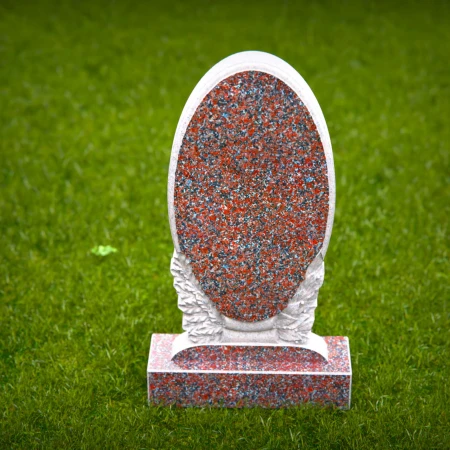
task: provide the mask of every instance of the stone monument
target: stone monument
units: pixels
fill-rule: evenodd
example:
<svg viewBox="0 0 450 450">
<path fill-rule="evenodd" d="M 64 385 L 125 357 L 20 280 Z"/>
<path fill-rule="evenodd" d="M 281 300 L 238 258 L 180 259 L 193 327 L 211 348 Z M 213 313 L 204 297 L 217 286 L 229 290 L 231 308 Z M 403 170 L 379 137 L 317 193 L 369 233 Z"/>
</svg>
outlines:
<svg viewBox="0 0 450 450">
<path fill-rule="evenodd" d="M 148 392 L 150 404 L 186 406 L 263 407 L 286 407 L 306 403 L 350 407 L 351 367 L 348 338 L 337 336 L 320 337 L 312 332 L 318 293 L 324 279 L 324 260 L 331 234 L 335 204 L 334 165 L 330 138 L 324 117 L 315 96 L 304 80 L 289 64 L 270 54 L 259 52 L 243 52 L 231 56 L 218 63 L 200 80 L 185 105 L 175 134 L 169 172 L 168 199 L 170 226 L 175 249 L 171 264 L 179 307 L 183 313 L 183 335 L 153 334 L 148 365 Z"/>
</svg>

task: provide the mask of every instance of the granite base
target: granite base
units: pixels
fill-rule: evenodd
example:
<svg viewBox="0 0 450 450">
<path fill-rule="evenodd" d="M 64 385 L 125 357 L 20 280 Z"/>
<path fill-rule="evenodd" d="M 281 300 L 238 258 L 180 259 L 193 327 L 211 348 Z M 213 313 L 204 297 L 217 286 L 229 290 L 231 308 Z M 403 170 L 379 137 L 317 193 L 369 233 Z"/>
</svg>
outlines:
<svg viewBox="0 0 450 450">
<path fill-rule="evenodd" d="M 259 407 L 274 408 L 291 407 L 306 403 L 321 406 L 328 406 L 346 409 L 350 407 L 352 373 L 348 338 L 339 336 L 324 337 L 328 347 L 328 360 L 313 351 L 302 348 L 274 346 L 235 346 L 205 345 L 187 349 L 172 358 L 172 350 L 173 340 L 179 335 L 167 334 L 153 334 L 151 342 L 147 373 L 148 385 L 148 398 L 151 405 L 172 405 L 181 407 L 198 406 L 229 407 Z"/>
</svg>

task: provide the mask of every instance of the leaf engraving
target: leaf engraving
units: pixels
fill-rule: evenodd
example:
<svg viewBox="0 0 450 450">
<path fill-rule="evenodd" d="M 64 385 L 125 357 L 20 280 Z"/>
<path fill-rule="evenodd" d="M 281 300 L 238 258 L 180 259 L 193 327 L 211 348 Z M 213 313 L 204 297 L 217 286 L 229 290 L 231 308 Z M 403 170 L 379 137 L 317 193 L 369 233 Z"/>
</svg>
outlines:
<svg viewBox="0 0 450 450">
<path fill-rule="evenodd" d="M 317 304 L 318 292 L 323 283 L 324 277 L 324 263 L 322 257 L 317 257 L 308 268 L 305 278 L 297 291 L 290 301 L 287 307 L 278 315 L 274 326 L 277 330 L 278 337 L 283 340 L 297 344 L 301 344 L 306 341 L 314 323 L 314 314 Z"/>
<path fill-rule="evenodd" d="M 174 286 L 178 294 L 178 306 L 183 313 L 183 329 L 188 332 L 189 338 L 194 342 L 211 342 L 218 341 L 222 335 L 224 324 L 219 313 L 211 302 L 198 285 L 187 258 L 182 254 L 174 250 L 170 268 L 171 272 L 174 277 Z"/>
</svg>

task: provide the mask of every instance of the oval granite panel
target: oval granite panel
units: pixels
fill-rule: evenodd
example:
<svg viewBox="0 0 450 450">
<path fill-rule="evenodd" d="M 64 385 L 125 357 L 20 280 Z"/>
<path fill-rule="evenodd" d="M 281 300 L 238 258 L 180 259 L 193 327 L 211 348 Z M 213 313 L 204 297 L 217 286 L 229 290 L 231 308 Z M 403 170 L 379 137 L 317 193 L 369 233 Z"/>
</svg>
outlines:
<svg viewBox="0 0 450 450">
<path fill-rule="evenodd" d="M 270 318 L 284 309 L 303 281 L 306 270 L 320 250 L 324 240 L 329 209 L 329 188 L 325 153 L 315 123 L 306 107 L 294 91 L 278 78 L 260 71 L 245 71 L 228 77 L 216 85 L 198 106 L 186 130 L 179 153 L 175 176 L 174 199 L 175 220 L 180 249 L 190 260 L 193 272 L 207 296 L 212 300 L 220 312 L 230 318 L 250 323 Z"/>
</svg>

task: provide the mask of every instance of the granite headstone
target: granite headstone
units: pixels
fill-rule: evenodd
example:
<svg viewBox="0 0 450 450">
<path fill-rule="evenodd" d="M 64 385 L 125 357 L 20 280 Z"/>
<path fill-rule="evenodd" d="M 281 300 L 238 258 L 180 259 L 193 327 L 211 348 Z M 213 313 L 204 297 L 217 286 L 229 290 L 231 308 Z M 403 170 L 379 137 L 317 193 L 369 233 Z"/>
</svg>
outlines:
<svg viewBox="0 0 450 450">
<path fill-rule="evenodd" d="M 318 293 L 324 278 L 324 259 L 332 230 L 335 202 L 334 165 L 330 138 L 324 117 L 314 94 L 303 79 L 289 64 L 270 54 L 259 52 L 243 52 L 226 58 L 215 66 L 201 79 L 186 103 L 175 134 L 169 172 L 168 199 L 170 226 L 175 249 L 171 265 L 185 332 L 180 335 L 153 334 L 148 367 L 149 402 L 155 404 L 186 406 L 203 405 L 234 407 L 254 406 L 287 407 L 306 402 L 348 408 L 350 404 L 351 368 L 348 338 L 338 336 L 321 338 L 312 332 Z"/>
</svg>

